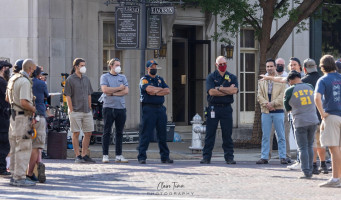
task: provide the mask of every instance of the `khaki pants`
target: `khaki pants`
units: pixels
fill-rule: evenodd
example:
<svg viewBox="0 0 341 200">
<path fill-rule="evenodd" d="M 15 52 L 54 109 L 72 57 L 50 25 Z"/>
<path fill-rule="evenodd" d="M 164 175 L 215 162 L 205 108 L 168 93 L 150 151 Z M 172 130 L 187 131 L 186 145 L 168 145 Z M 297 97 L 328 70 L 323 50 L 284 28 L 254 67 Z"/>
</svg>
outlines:
<svg viewBox="0 0 341 200">
<path fill-rule="evenodd" d="M 11 116 L 10 121 L 9 135 L 10 147 L 10 151 L 11 155 L 10 159 L 10 170 L 12 174 L 14 180 L 26 179 L 26 171 L 30 159 L 32 148 L 32 138 L 25 139 L 23 138 L 27 133 L 30 129 L 30 125 L 31 123 L 28 117 L 23 115 L 17 115 L 14 122 Z"/>
</svg>

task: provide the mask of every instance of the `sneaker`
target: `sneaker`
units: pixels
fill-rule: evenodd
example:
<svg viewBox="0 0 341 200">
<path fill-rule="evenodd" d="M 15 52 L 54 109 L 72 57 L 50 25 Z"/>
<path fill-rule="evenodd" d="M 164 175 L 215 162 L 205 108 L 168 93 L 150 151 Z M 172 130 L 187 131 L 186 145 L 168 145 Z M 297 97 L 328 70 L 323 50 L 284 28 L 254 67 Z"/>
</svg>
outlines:
<svg viewBox="0 0 341 200">
<path fill-rule="evenodd" d="M 261 159 L 257 161 L 256 164 L 268 164 L 268 160 L 264 159 Z"/>
<path fill-rule="evenodd" d="M 109 163 L 109 156 L 107 155 L 103 155 L 102 162 L 105 163 Z"/>
<path fill-rule="evenodd" d="M 85 156 L 81 158 L 87 163 L 96 163 L 96 161 L 95 161 L 87 155 L 85 155 Z"/>
<path fill-rule="evenodd" d="M 7 171 L 3 171 L 5 172 L 1 172 L 0 175 L 6 176 L 11 175 L 11 173 Z"/>
<path fill-rule="evenodd" d="M 200 164 L 210 164 L 210 160 L 206 159 L 202 159 L 200 162 Z"/>
<path fill-rule="evenodd" d="M 85 163 L 84 159 L 80 156 L 80 155 L 76 157 L 75 162 L 76 163 Z"/>
<path fill-rule="evenodd" d="M 38 179 L 39 183 L 45 183 L 46 179 L 45 170 L 45 165 L 43 163 L 39 162 L 37 167 L 38 175 Z"/>
<path fill-rule="evenodd" d="M 300 170 L 301 169 L 300 162 L 295 162 L 295 163 L 289 166 L 287 166 L 287 169 L 294 170 Z"/>
<path fill-rule="evenodd" d="M 174 161 L 168 158 L 169 159 L 163 160 L 161 160 L 161 163 L 166 163 L 170 164 L 174 163 Z"/>
<path fill-rule="evenodd" d="M 341 183 L 339 178 L 337 181 L 333 181 L 333 178 L 332 178 L 327 181 L 318 185 L 321 187 L 330 187 L 339 188 L 341 187 Z"/>
<path fill-rule="evenodd" d="M 288 164 L 287 160 L 285 158 L 281 158 L 280 160 L 280 164 Z"/>
<path fill-rule="evenodd" d="M 138 160 L 139 164 L 146 164 L 146 160 Z"/>
<path fill-rule="evenodd" d="M 27 179 L 34 182 L 38 182 L 38 178 L 36 177 L 34 173 L 33 172 L 32 176 L 26 175 L 26 179 Z"/>
<path fill-rule="evenodd" d="M 324 174 L 328 174 L 328 169 L 326 165 L 322 166 L 320 166 L 318 170 L 320 171 L 318 172 L 322 172 Z"/>
<path fill-rule="evenodd" d="M 128 160 L 123 157 L 125 156 L 121 155 L 117 155 L 115 159 L 115 162 L 118 163 L 128 163 Z"/>
<path fill-rule="evenodd" d="M 226 160 L 226 164 L 236 164 L 236 161 L 234 160 Z"/>
<path fill-rule="evenodd" d="M 15 186 L 22 187 L 31 186 L 35 186 L 36 184 L 36 183 L 30 180 L 26 179 L 22 179 L 20 180 L 14 180 L 12 185 Z"/>
<path fill-rule="evenodd" d="M 316 174 L 316 175 L 320 174 L 320 172 L 317 166 L 318 165 L 313 165 L 313 169 L 312 174 Z"/>
<path fill-rule="evenodd" d="M 286 160 L 288 164 L 291 164 L 292 163 L 291 158 L 287 157 Z"/>
<path fill-rule="evenodd" d="M 300 177 L 298 178 L 300 179 L 311 179 L 312 177 L 312 175 L 304 175 Z"/>
</svg>

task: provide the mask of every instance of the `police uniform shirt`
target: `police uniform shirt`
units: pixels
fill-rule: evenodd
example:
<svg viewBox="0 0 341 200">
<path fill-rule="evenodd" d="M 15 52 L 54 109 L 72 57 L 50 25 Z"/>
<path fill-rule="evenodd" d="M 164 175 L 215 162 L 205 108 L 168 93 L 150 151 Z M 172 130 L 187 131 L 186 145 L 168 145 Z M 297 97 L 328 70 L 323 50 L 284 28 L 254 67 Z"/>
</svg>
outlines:
<svg viewBox="0 0 341 200">
<path fill-rule="evenodd" d="M 165 82 L 163 78 L 157 75 L 153 79 L 151 76 L 147 75 L 146 75 L 140 79 L 140 90 L 141 94 L 140 101 L 143 103 L 151 104 L 160 105 L 164 103 L 164 96 L 149 95 L 146 91 L 146 88 L 149 86 L 159 87 L 164 88 L 168 88 L 168 86 Z"/>
<path fill-rule="evenodd" d="M 90 112 L 89 104 L 88 100 L 88 96 L 92 94 L 93 90 L 90 81 L 88 77 L 84 75 L 81 76 L 81 78 L 79 77 L 74 73 L 67 78 L 65 85 L 64 93 L 66 96 L 70 96 L 71 98 L 74 113 L 75 112 L 82 112 L 86 113 Z"/>
<path fill-rule="evenodd" d="M 209 90 L 218 87 L 222 86 L 225 87 L 230 87 L 233 83 L 237 89 L 238 87 L 238 81 L 236 76 L 226 71 L 224 75 L 222 77 L 217 69 L 213 73 L 209 74 L 206 81 L 207 95 L 207 101 L 211 104 L 232 104 L 234 101 L 233 95 L 219 96 L 213 96 L 209 95 Z"/>
<path fill-rule="evenodd" d="M 121 74 L 114 75 L 110 73 L 105 73 L 107 74 L 103 74 L 100 79 L 100 85 L 104 85 L 108 87 L 118 87 L 121 85 L 128 87 L 128 83 L 127 79 L 125 75 Z M 125 100 L 124 96 L 111 96 L 105 95 L 103 101 L 103 108 L 106 107 L 117 109 L 122 109 L 126 108 L 125 104 Z"/>
<path fill-rule="evenodd" d="M 13 107 L 16 111 L 23 111 L 23 109 L 15 105 L 17 105 L 21 106 L 20 100 L 27 100 L 32 106 L 33 104 L 33 99 L 32 86 L 30 81 L 28 77 L 30 76 L 24 71 L 21 71 L 20 73 L 27 77 L 23 77 L 19 78 L 14 82 L 14 84 L 12 92 L 7 89 L 7 91 L 6 91 L 10 101 L 11 103 L 12 99 L 14 104 Z M 11 85 L 13 84 L 13 80 L 17 77 L 16 76 L 12 76 L 9 81 L 9 84 L 7 85 Z"/>
</svg>

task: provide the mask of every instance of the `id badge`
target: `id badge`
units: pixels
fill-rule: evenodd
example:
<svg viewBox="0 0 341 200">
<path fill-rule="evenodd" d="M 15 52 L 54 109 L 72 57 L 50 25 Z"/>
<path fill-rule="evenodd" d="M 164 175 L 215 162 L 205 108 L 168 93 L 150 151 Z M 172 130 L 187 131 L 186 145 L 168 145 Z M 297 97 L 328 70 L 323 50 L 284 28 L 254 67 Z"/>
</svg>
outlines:
<svg viewBox="0 0 341 200">
<path fill-rule="evenodd" d="M 211 118 L 215 118 L 215 111 L 211 111 Z"/>
</svg>

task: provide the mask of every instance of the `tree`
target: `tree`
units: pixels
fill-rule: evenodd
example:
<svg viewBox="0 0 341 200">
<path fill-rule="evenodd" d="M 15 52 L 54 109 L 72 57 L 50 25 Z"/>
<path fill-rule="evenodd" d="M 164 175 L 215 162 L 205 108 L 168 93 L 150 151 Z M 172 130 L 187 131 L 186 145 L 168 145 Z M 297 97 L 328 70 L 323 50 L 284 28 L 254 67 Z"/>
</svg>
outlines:
<svg viewBox="0 0 341 200">
<path fill-rule="evenodd" d="M 256 36 L 259 42 L 259 74 L 264 74 L 266 71 L 264 66 L 267 58 L 275 58 L 279 51 L 296 26 L 298 32 L 307 28 L 304 20 L 313 15 L 316 17 L 323 17 L 335 20 L 339 14 L 339 8 L 335 7 L 322 15 L 317 12 L 315 12 L 323 6 L 330 8 L 332 4 L 338 2 L 333 0 L 256 0 L 252 1 L 244 0 L 184 0 L 187 4 L 193 6 L 193 5 L 201 7 L 203 11 L 210 13 L 214 15 L 218 15 L 223 19 L 220 27 L 222 32 L 216 34 L 213 38 L 223 40 L 221 37 L 224 32 L 232 34 L 233 37 L 237 35 L 241 27 L 251 26 L 255 30 Z M 259 104 L 257 102 L 252 135 L 253 140 L 259 142 L 261 137 L 260 112 Z M 280 18 L 287 19 L 287 20 L 279 30 L 275 34 L 271 35 L 273 21 Z"/>
</svg>

